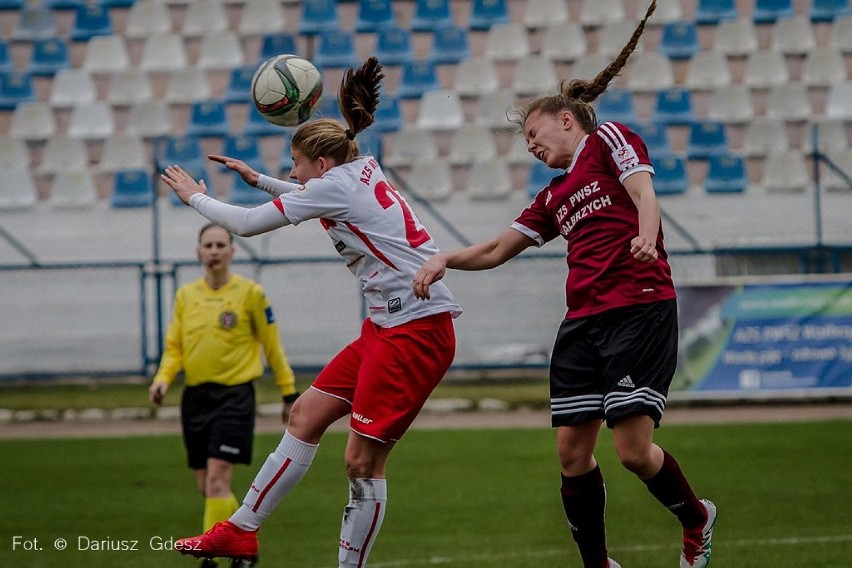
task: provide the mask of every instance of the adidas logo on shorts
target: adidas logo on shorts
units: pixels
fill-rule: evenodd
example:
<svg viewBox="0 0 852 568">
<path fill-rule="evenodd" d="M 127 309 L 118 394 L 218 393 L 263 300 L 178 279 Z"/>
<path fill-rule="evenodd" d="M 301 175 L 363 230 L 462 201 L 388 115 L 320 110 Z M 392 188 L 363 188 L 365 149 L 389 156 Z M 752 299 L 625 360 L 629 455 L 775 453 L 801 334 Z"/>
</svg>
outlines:
<svg viewBox="0 0 852 568">
<path fill-rule="evenodd" d="M 617 383 L 617 386 L 627 388 L 635 388 L 635 384 L 634 384 L 630 375 L 628 375 L 623 378 Z"/>
</svg>

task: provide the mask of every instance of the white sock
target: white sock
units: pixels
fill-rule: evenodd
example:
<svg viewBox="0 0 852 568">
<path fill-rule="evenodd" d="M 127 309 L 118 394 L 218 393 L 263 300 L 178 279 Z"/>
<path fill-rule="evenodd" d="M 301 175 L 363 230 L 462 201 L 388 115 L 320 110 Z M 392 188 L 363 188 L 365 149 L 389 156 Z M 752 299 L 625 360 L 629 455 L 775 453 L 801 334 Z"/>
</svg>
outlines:
<svg viewBox="0 0 852 568">
<path fill-rule="evenodd" d="M 387 499 L 387 485 L 385 479 L 349 479 L 350 499 L 344 511 L 340 535 L 339 568 L 347 568 L 351 567 L 360 568 L 366 566 L 367 557 L 379 531 L 384 517 Z"/>
<path fill-rule="evenodd" d="M 245 530 L 255 531 L 289 491 L 298 484 L 308 469 L 316 453 L 318 445 L 304 443 L 286 432 L 275 451 L 269 455 L 254 480 L 244 499 L 241 507 L 231 516 L 230 521 Z"/>
</svg>

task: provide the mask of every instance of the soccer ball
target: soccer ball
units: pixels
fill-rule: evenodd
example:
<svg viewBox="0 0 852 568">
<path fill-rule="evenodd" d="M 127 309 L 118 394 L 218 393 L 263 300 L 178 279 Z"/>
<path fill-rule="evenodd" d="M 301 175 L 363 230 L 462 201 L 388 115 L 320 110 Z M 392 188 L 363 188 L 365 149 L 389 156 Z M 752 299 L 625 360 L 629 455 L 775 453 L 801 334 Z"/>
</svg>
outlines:
<svg viewBox="0 0 852 568">
<path fill-rule="evenodd" d="M 251 85 L 252 100 L 260 113 L 267 121 L 280 126 L 296 126 L 308 120 L 319 102 L 323 87 L 320 72 L 312 63 L 296 55 L 285 54 L 269 58 L 260 65 L 254 74 Z"/>
</svg>

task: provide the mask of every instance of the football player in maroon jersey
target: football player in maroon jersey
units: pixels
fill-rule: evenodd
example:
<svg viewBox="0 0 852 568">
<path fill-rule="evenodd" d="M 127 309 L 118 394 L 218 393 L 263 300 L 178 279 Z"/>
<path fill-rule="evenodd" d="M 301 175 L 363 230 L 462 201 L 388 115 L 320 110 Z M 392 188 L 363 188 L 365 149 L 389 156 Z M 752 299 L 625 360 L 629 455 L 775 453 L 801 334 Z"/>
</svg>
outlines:
<svg viewBox="0 0 852 568">
<path fill-rule="evenodd" d="M 677 516 L 684 530 L 680 568 L 703 568 L 708 564 L 716 509 L 712 502 L 698 499 L 675 459 L 652 441 L 654 431 L 660 422 L 677 362 L 678 323 L 675 291 L 664 245 L 659 208 L 652 183 L 653 167 L 642 139 L 624 125 L 607 121 L 598 125 L 591 103 L 602 94 L 632 53 L 655 6 L 654 1 L 621 53 L 591 81 L 563 81 L 558 94 L 540 97 L 516 108 L 516 119 L 531 154 L 551 167 L 567 170 L 544 187 L 510 227 L 491 240 L 454 251 L 436 254 L 423 266 L 412 281 L 416 296 L 429 299 L 429 286 L 443 277 L 446 269 L 485 270 L 501 265 L 530 246 L 541 246 L 561 235 L 567 242 L 568 276 L 566 286 L 567 313 L 557 333 L 550 365 L 551 408 L 562 472 L 561 493 L 565 514 L 586 568 L 603 568 L 619 566 L 607 554 L 604 519 L 606 496 L 603 476 L 593 454 L 603 421 L 613 432 L 616 451 L 623 465 L 645 483 L 652 495 Z"/>
</svg>

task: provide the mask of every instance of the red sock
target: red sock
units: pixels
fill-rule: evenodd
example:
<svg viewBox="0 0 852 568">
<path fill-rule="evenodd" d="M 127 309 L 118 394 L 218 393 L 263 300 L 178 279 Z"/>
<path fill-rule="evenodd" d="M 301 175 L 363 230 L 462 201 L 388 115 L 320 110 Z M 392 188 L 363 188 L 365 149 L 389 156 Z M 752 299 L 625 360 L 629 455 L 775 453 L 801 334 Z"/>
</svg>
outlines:
<svg viewBox="0 0 852 568">
<path fill-rule="evenodd" d="M 600 468 L 596 466 L 593 470 L 580 476 L 562 477 L 561 491 L 563 506 L 573 538 L 578 545 L 584 568 L 606 568 L 609 564 L 606 544 L 604 515 L 606 502 L 606 490 Z"/>
<path fill-rule="evenodd" d="M 663 449 L 664 459 L 661 470 L 655 475 L 647 480 L 643 480 L 652 495 L 678 517 L 681 524 L 684 528 L 692 528 L 702 525 L 706 520 L 706 510 L 696 496 L 676 460 Z"/>
</svg>

